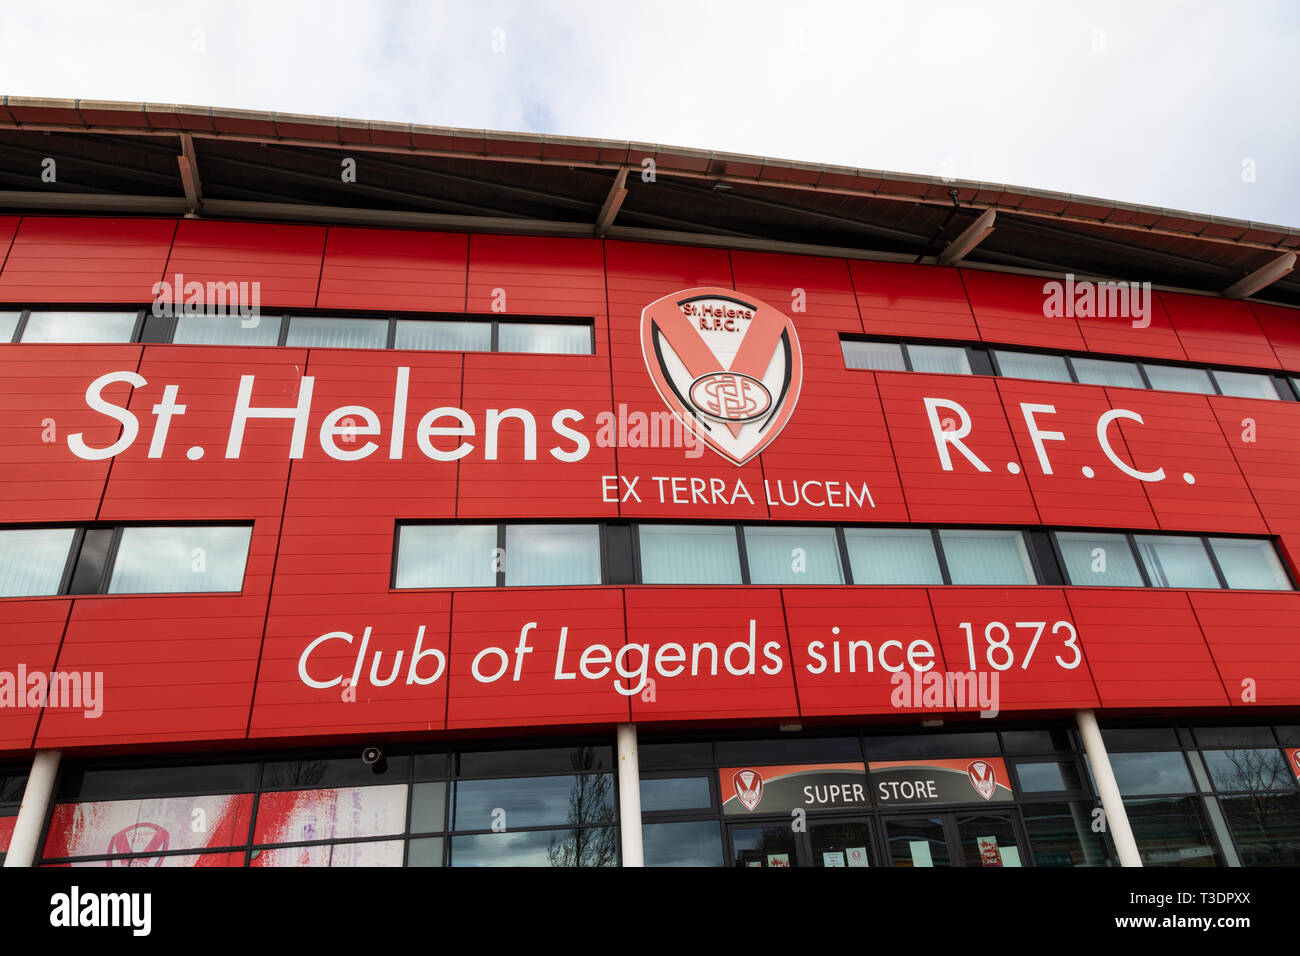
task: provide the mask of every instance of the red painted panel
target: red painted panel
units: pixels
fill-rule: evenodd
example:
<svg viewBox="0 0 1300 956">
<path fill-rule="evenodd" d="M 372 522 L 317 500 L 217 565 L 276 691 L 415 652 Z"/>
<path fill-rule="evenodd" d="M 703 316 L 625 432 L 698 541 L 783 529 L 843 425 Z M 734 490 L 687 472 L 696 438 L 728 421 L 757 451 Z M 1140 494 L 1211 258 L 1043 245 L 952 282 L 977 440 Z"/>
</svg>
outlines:
<svg viewBox="0 0 1300 956">
<path fill-rule="evenodd" d="M 1111 407 L 1138 413 L 1143 423 L 1118 418 L 1107 431 L 1110 435 L 1123 435 L 1136 470 L 1152 474 L 1163 468 L 1163 480 L 1142 481 L 1162 530 L 1261 532 L 1267 529 L 1205 396 L 1143 390 L 1106 388 Z"/>
<path fill-rule="evenodd" d="M 1130 297 L 1129 314 L 1076 317 L 1076 321 L 1089 350 L 1098 353 L 1184 361 L 1187 356 L 1160 297 L 1151 292 L 1143 297 L 1149 310 L 1147 315 L 1140 317 L 1133 314 L 1136 310 Z"/>
<path fill-rule="evenodd" d="M 604 316 L 606 310 L 602 242 L 597 239 L 527 237 L 523 236 L 473 235 L 469 239 L 468 312 L 488 314 L 500 313 L 502 317 L 536 315 L 549 315 L 591 318 Z M 597 321 L 597 354 L 603 354 L 603 321 Z"/>
<path fill-rule="evenodd" d="M 801 715 L 808 716 L 911 713 L 923 711 L 919 695 L 900 698 L 914 706 L 894 707 L 891 700 L 897 688 L 890 678 L 901 667 L 910 679 L 915 675 L 907 656 L 910 650 L 913 664 L 942 673 L 947 670 L 925 588 L 809 588 L 787 588 L 782 590 Z"/>
<path fill-rule="evenodd" d="M 981 337 L 984 341 L 1001 344 L 1079 350 L 1085 349 L 1084 340 L 1074 319 L 1068 316 L 1048 317 L 1044 314 L 1048 295 L 1044 291 L 1045 282 L 1055 280 L 970 269 L 960 269 L 961 274 Z"/>
<path fill-rule="evenodd" d="M 875 374 L 912 522 L 1001 523 L 1038 523 L 1038 517 L 1023 471 L 1023 460 L 1011 434 L 995 382 L 992 378 L 881 372 Z M 925 398 L 939 398 L 958 403 L 970 416 L 971 431 L 961 442 L 990 470 L 982 471 L 948 442 L 951 470 L 945 471 L 926 409 Z M 942 430 L 951 419 L 951 432 L 960 432 L 961 418 L 957 412 L 936 404 L 936 415 Z M 1014 464 L 1019 471 L 1012 473 L 1007 464 Z"/>
<path fill-rule="evenodd" d="M 646 644 L 652 660 L 662 664 L 662 672 L 650 671 L 656 682 L 652 696 L 644 693 L 632 699 L 632 720 L 638 722 L 671 721 L 716 718 L 791 718 L 799 713 L 780 595 L 778 589 L 632 588 L 626 590 L 628 644 Z M 751 663 L 747 647 L 753 646 L 753 673 L 731 674 L 724 660 L 731 647 L 733 668 L 747 672 Z M 698 661 L 693 660 L 695 645 L 699 645 Z M 706 645 L 716 647 L 716 667 L 713 654 Z M 667 676 L 679 667 L 684 669 L 674 676 Z M 679 645 L 681 652 L 668 645 Z"/>
<path fill-rule="evenodd" d="M 985 679 L 996 711 L 1096 707 L 1098 699 L 1086 656 L 1091 630 L 1076 622 L 1060 588 L 984 588 L 929 588 L 929 594 L 947 667 L 955 673 L 972 672 Z M 980 711 L 980 704 L 968 702 L 962 711 Z M 1005 643 L 1010 652 L 995 647 Z M 996 691 L 992 674 L 997 673 Z"/>
<path fill-rule="evenodd" d="M 1249 308 L 1272 347 L 1274 353 L 1277 357 L 1281 368 L 1293 371 L 1300 371 L 1300 309 L 1259 303 L 1248 303 Z"/>
<path fill-rule="evenodd" d="M 99 377 L 113 371 L 135 372 L 142 352 L 139 346 L 0 345 L 0 521 L 71 521 L 95 518 L 111 463 L 107 460 L 87 461 L 74 455 L 66 441 L 67 435 L 80 433 L 90 449 L 109 448 L 119 436 L 120 423 L 88 408 L 85 397 L 88 386 Z M 132 388 L 124 381 L 102 388 L 102 399 L 120 407 L 126 405 Z"/>
<path fill-rule="evenodd" d="M 729 257 L 724 250 L 683 248 L 674 246 L 607 241 L 606 250 L 614 411 L 627 416 L 663 415 L 669 411 L 651 381 L 641 348 L 640 325 L 643 308 L 668 293 L 697 286 L 732 287 Z M 636 487 L 636 496 L 620 503 L 622 517 L 722 518 L 729 520 L 767 517 L 760 464 L 756 458 L 740 469 L 701 444 L 695 447 L 695 458 L 686 447 L 630 447 L 626 443 L 618 448 L 619 472 Z M 691 488 L 690 477 L 704 482 Z M 682 435 L 677 428 L 667 438 Z M 681 479 L 675 486 L 671 479 Z"/>
<path fill-rule="evenodd" d="M 1226 705 L 1224 689 L 1185 591 L 1155 589 L 1066 588 L 1066 596 L 1087 648 L 1089 665 L 1104 708 L 1160 708 Z"/>
<path fill-rule="evenodd" d="M 845 369 L 843 355 L 839 342 L 839 333 L 861 333 L 862 326 L 847 263 L 839 259 L 740 251 L 731 251 L 731 263 L 737 292 L 756 296 L 789 316 L 796 326 L 803 355 L 806 377 L 813 378 Z"/>
<path fill-rule="evenodd" d="M 406 230 L 329 227 L 316 303 L 319 308 L 446 312 L 465 311 L 467 238 L 464 234 Z"/>
<path fill-rule="evenodd" d="M 16 233 L 21 217 L 13 216 L 0 216 L 0 276 L 2 273 L 13 238 Z"/>
<path fill-rule="evenodd" d="M 1065 526 L 1102 524 L 1126 528 L 1155 528 L 1156 521 L 1141 481 L 1125 475 L 1111 464 L 1102 451 L 1097 440 L 1097 421 L 1111 408 L 1104 389 L 1098 387 L 1000 378 L 997 382 L 1041 520 L 1046 524 Z M 1035 447 L 1027 416 L 1031 416 L 1039 433 L 1054 432 L 1064 435 L 1064 440 L 1041 438 L 1050 474 L 1045 469 Z M 1124 461 L 1132 460 L 1118 435 L 1111 443 Z M 1024 410 L 1023 405 L 1043 405 L 1055 408 L 1055 413 L 1034 409 Z"/>
<path fill-rule="evenodd" d="M 252 407 L 295 407 L 300 377 L 308 353 L 302 349 L 166 346 L 147 346 L 138 371 L 149 383 L 133 391 L 128 408 L 140 421 L 140 433 L 130 447 L 115 457 L 99 518 L 106 520 L 164 520 L 280 518 L 289 472 L 292 422 L 255 418 L 247 422 L 237 458 L 225 457 L 242 374 L 255 376 Z M 170 418 L 160 459 L 148 457 L 161 419 L 152 413 L 168 385 L 178 385 L 175 402 L 186 410 Z M 201 449 L 201 458 L 190 460 L 191 449 Z"/>
<path fill-rule="evenodd" d="M 618 589 L 587 589 L 527 589 L 465 591 L 455 595 L 453 605 L 448 728 L 505 727 L 627 722 L 629 716 L 628 699 L 615 685 L 635 691 L 643 681 L 635 675 L 645 656 L 631 651 L 619 658 L 624 642 L 622 593 Z M 480 678 L 475 677 L 474 663 L 477 658 Z M 524 640 L 529 651 L 518 652 Z"/>
<path fill-rule="evenodd" d="M 1247 303 L 1213 297 L 1161 292 L 1159 296 L 1168 312 L 1189 360 L 1214 365 L 1237 365 L 1262 368 L 1280 368 L 1276 356 Z"/>
<path fill-rule="evenodd" d="M 23 665 L 27 674 L 42 672 L 47 675 L 54 666 L 71 603 L 67 600 L 49 599 L 2 599 L 0 603 L 0 673 L 11 675 L 15 685 L 12 689 L 17 696 L 0 707 L 0 751 L 31 748 L 42 711 L 40 707 L 27 707 L 29 685 L 19 680 L 18 669 Z M 93 726 L 93 719 L 83 718 L 83 710 L 74 710 L 75 714 Z"/>
<path fill-rule="evenodd" d="M 1300 616 L 1300 593 L 1192 591 L 1189 597 L 1223 682 L 1229 702 L 1241 709 L 1300 705 L 1300 643 L 1296 639 L 1296 623 Z"/>
<path fill-rule="evenodd" d="M 610 412 L 608 362 L 604 356 L 511 355 L 467 353 L 464 361 L 463 406 L 479 427 L 471 442 L 476 448 L 461 460 L 457 516 L 494 518 L 561 516 L 581 517 L 618 515 L 617 501 L 603 501 L 602 477 L 617 475 L 615 449 L 605 444 L 599 432 L 600 414 Z M 488 459 L 488 409 L 502 411 L 514 408 L 528 411 L 535 425 L 535 447 L 529 448 L 527 422 L 514 417 L 503 419 L 497 431 L 496 459 Z M 572 462 L 556 456 L 579 454 L 584 443 L 557 429 L 580 433 L 590 448 L 582 459 Z M 557 425 L 556 416 L 568 409 L 582 417 L 566 416 Z"/>
<path fill-rule="evenodd" d="M 315 306 L 325 245 L 326 227 L 184 219 L 180 221 L 166 271 L 169 282 L 176 273 L 183 274 L 185 282 L 260 282 L 260 300 L 262 308 L 310 308 Z"/>
<path fill-rule="evenodd" d="M 1300 497 L 1296 493 L 1296 476 L 1300 474 L 1300 403 L 1220 397 L 1215 396 L 1209 401 L 1237 463 L 1245 477 L 1253 497 L 1270 529 L 1275 532 L 1300 532 Z"/>
<path fill-rule="evenodd" d="M 161 279 L 176 225 L 174 220 L 25 217 L 18 229 L 0 275 L 0 300 L 14 302 L 116 303 L 144 304 L 153 301 L 153 285 Z"/>
<path fill-rule="evenodd" d="M 385 585 L 364 586 L 370 577 L 349 573 L 348 560 L 328 552 L 314 565 L 322 587 L 319 594 L 281 593 L 307 590 L 293 585 L 310 573 L 301 558 L 293 575 L 277 571 L 277 591 L 267 625 L 249 731 L 254 738 L 435 730 L 445 729 L 451 594 L 427 591 L 388 593 Z M 318 540 L 321 548 L 341 552 L 349 546 L 357 547 L 356 563 L 369 566 L 381 545 L 385 562 L 392 551 L 391 523 L 374 522 L 388 525 L 388 534 L 363 535 L 349 529 Z M 307 685 L 300 676 L 300 667 L 316 682 L 334 685 L 320 688 Z M 330 634 L 339 634 L 312 647 L 317 639 Z"/>
<path fill-rule="evenodd" d="M 865 333 L 920 338 L 978 341 L 980 337 L 959 272 L 956 268 L 851 260 L 849 266 Z"/>
</svg>

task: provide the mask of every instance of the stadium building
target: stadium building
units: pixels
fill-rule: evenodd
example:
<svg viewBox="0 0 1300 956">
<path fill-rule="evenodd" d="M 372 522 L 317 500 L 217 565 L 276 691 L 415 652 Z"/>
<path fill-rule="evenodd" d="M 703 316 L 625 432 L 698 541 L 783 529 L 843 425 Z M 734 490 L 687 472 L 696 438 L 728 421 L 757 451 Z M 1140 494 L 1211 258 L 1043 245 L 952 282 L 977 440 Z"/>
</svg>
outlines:
<svg viewBox="0 0 1300 956">
<path fill-rule="evenodd" d="M 691 865 L 792 866 L 1251 866 L 1300 863 L 1300 276 L 1300 230 L 1022 188 L 662 146 L 207 108 L 8 98 L 0 100 L 0 626 L 0 850 L 7 866 Z"/>
</svg>

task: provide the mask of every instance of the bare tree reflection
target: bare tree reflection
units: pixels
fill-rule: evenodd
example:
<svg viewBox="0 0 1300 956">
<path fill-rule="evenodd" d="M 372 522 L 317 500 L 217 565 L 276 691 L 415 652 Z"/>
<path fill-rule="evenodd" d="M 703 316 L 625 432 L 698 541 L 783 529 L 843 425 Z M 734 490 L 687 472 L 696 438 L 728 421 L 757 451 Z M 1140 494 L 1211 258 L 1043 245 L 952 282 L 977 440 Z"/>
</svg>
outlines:
<svg viewBox="0 0 1300 956">
<path fill-rule="evenodd" d="M 596 766 L 596 751 L 592 748 L 576 748 L 569 761 L 576 774 L 569 796 L 567 821 L 574 828 L 551 838 L 548 850 L 548 863 L 554 867 L 590 867 L 613 866 L 617 864 L 616 829 L 613 825 L 615 817 L 612 789 L 613 773 L 591 772 Z"/>
</svg>

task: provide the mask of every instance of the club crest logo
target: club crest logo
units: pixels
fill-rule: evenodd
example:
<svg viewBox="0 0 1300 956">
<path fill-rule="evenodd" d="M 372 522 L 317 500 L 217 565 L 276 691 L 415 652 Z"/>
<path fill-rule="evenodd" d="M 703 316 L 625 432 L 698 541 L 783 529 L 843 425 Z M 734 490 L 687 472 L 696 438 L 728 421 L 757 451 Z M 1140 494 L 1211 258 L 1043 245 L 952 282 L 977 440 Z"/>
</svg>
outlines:
<svg viewBox="0 0 1300 956">
<path fill-rule="evenodd" d="M 161 854 L 169 846 L 169 833 L 163 827 L 150 823 L 139 823 L 124 829 L 111 836 L 108 842 L 107 852 L 114 856 L 123 856 L 131 854 Z M 107 866 L 162 866 L 163 856 L 157 856 L 115 861 L 111 859 L 105 862 Z"/>
<path fill-rule="evenodd" d="M 776 438 L 793 413 L 802 385 L 803 361 L 793 322 L 779 310 L 754 298 L 723 289 L 703 287 L 680 291 L 661 298 L 644 308 L 641 323 L 641 343 L 647 369 L 666 406 L 708 446 L 737 465 L 745 464 Z"/>
<path fill-rule="evenodd" d="M 763 786 L 762 776 L 756 771 L 748 769 L 744 769 L 736 772 L 733 776 L 733 784 L 737 798 L 747 810 L 752 811 L 758 806 L 762 798 Z"/>
<path fill-rule="evenodd" d="M 993 767 L 984 760 L 970 762 L 967 769 L 968 777 L 972 786 L 979 795 L 987 801 L 993 797 L 996 787 L 996 775 Z"/>
</svg>

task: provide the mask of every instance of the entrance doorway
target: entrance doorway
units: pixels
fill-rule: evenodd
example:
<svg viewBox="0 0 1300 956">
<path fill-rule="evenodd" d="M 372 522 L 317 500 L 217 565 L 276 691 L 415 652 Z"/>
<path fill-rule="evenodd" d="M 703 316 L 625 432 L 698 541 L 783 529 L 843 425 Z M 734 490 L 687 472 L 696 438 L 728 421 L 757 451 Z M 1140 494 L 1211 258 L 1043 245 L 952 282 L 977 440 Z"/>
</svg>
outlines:
<svg viewBox="0 0 1300 956">
<path fill-rule="evenodd" d="M 883 816 L 890 865 L 897 867 L 1018 867 L 1028 864 L 1021 852 L 1025 844 L 1011 812 L 973 809 L 915 815 Z"/>
<path fill-rule="evenodd" d="M 729 827 L 732 865 L 750 867 L 863 867 L 880 865 L 873 839 L 874 825 L 870 819 L 862 816 L 809 820 L 803 832 L 794 832 L 789 819 L 778 819 L 766 825 L 760 824 L 733 825 Z"/>
</svg>

